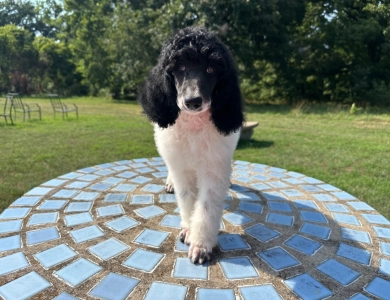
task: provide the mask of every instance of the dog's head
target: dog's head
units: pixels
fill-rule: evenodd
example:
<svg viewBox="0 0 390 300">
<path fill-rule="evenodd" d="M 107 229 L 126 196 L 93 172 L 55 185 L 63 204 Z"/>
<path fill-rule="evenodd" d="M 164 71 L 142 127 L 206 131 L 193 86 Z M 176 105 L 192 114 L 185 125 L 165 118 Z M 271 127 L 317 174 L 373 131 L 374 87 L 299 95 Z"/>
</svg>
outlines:
<svg viewBox="0 0 390 300">
<path fill-rule="evenodd" d="M 208 110 L 215 126 L 221 133 L 226 135 L 239 129 L 243 121 L 242 100 L 236 71 L 233 60 L 229 51 L 214 35 L 202 28 L 190 27 L 179 31 L 163 48 L 157 65 L 151 71 L 139 96 L 139 100 L 145 112 L 151 120 L 164 128 L 174 124 L 179 114 L 184 113 L 196 114 Z"/>
</svg>

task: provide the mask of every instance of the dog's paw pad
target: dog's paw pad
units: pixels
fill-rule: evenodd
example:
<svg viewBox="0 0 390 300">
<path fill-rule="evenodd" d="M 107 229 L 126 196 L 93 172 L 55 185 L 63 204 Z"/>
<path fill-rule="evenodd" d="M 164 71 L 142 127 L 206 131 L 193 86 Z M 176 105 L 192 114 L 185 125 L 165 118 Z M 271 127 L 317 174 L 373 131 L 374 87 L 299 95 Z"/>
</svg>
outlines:
<svg viewBox="0 0 390 300">
<path fill-rule="evenodd" d="M 180 233 L 179 234 L 179 238 L 181 242 L 187 244 L 188 246 L 190 242 L 189 240 L 189 236 L 190 232 L 189 229 L 182 229 Z"/>
<path fill-rule="evenodd" d="M 200 247 L 196 246 L 191 246 L 188 253 L 188 257 L 190 258 L 191 262 L 195 264 L 197 263 L 202 264 L 210 261 L 214 258 L 213 257 L 212 251 L 209 251 L 205 248 Z"/>
</svg>

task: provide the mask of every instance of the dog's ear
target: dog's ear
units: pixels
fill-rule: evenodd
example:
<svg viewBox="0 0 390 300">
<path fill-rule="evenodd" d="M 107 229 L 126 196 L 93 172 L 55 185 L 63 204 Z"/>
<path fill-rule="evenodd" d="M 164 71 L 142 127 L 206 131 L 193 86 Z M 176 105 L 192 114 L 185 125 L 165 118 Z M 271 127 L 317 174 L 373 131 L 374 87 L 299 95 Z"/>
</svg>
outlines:
<svg viewBox="0 0 390 300">
<path fill-rule="evenodd" d="M 157 123 L 162 128 L 166 128 L 169 126 L 174 124 L 178 116 L 180 111 L 176 101 L 177 93 L 172 76 L 159 64 L 152 69 L 144 83 L 141 87 L 138 94 L 138 101 L 141 105 L 144 112 L 152 122 Z"/>
<path fill-rule="evenodd" d="M 232 65 L 227 71 L 227 72 L 216 85 L 213 92 L 211 104 L 211 118 L 218 131 L 222 134 L 226 135 L 238 131 L 244 121 L 243 108 L 243 102 L 241 94 L 236 70 Z"/>
</svg>

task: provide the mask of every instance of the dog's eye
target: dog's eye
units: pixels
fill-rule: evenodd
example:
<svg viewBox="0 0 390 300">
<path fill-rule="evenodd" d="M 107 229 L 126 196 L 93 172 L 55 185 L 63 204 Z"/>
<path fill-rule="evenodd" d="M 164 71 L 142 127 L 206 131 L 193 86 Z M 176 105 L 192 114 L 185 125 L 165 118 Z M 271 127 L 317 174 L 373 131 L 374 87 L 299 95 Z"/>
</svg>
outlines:
<svg viewBox="0 0 390 300">
<path fill-rule="evenodd" d="M 179 65 L 179 70 L 181 71 L 183 71 L 187 68 L 183 65 Z"/>
<path fill-rule="evenodd" d="M 212 67 L 208 67 L 206 71 L 208 72 L 206 73 L 211 73 L 209 74 L 214 73 L 214 69 Z"/>
</svg>

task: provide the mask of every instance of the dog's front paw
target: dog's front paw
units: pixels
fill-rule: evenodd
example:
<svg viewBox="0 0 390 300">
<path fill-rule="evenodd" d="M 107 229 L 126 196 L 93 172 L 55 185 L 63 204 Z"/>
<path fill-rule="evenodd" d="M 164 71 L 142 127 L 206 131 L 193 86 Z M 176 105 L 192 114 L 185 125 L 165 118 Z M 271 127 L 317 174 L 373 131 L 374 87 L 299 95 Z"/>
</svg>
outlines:
<svg viewBox="0 0 390 300">
<path fill-rule="evenodd" d="M 189 237 L 190 233 L 189 229 L 182 229 L 179 234 L 179 238 L 181 242 L 186 244 L 189 245 L 190 243 Z"/>
<path fill-rule="evenodd" d="M 195 245 L 191 245 L 189 249 L 188 256 L 190 258 L 191 262 L 195 264 L 196 263 L 202 264 L 212 260 L 213 258 L 212 249 L 208 249 L 203 247 L 200 247 Z"/>
</svg>

